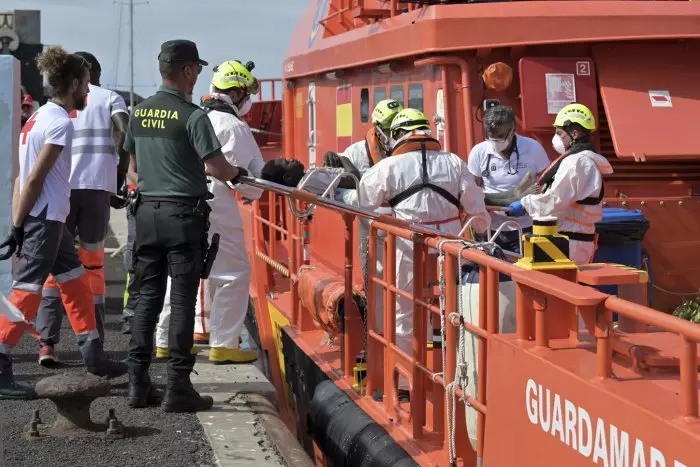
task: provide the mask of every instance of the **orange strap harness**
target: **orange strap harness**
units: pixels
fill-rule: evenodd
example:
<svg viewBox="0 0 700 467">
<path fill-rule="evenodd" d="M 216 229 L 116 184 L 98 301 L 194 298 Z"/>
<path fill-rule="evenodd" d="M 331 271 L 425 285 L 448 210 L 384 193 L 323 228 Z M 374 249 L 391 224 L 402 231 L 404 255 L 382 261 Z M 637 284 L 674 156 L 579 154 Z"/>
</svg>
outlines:
<svg viewBox="0 0 700 467">
<path fill-rule="evenodd" d="M 382 160 L 386 154 L 386 152 L 380 141 L 380 137 L 377 133 L 378 131 L 376 127 L 371 127 L 368 131 L 366 135 L 365 142 L 365 146 L 366 152 L 368 156 L 369 162 L 370 167 Z"/>
</svg>

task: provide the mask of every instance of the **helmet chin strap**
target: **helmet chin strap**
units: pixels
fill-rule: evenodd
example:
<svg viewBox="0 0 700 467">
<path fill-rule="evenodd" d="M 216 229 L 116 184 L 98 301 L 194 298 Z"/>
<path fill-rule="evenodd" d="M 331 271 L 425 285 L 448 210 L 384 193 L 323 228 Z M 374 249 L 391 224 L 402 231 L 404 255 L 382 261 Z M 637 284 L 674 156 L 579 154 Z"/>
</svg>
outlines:
<svg viewBox="0 0 700 467">
<path fill-rule="evenodd" d="M 215 91 L 215 87 L 211 84 L 209 90 L 210 91 L 210 95 L 214 98 L 218 99 L 230 105 L 235 105 L 232 100 L 228 94 L 222 93 Z"/>
<path fill-rule="evenodd" d="M 381 143 L 385 150 L 387 150 L 391 149 L 391 138 L 380 126 L 375 124 L 374 126 L 377 131 L 379 135 L 379 142 Z"/>
<path fill-rule="evenodd" d="M 210 84 L 210 95 L 214 98 L 218 99 L 230 105 L 238 112 L 240 106 L 245 100 L 249 96 L 246 94 L 236 105 L 233 101 L 229 94 L 216 92 L 214 86 Z"/>
</svg>

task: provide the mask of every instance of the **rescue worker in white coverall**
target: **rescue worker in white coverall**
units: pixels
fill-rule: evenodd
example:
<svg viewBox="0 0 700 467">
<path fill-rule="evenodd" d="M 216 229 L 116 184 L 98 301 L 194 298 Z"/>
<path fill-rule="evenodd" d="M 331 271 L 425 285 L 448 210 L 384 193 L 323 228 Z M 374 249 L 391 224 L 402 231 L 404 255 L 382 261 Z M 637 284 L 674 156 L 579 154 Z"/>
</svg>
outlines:
<svg viewBox="0 0 700 467">
<path fill-rule="evenodd" d="M 393 99 L 385 99 L 376 104 L 372 114 L 372 126 L 368 131 L 365 138 L 352 144 L 339 156 L 332 153 L 327 154 L 323 165 L 342 168 L 355 174 L 360 179 L 372 167 L 377 163 L 390 155 L 392 147 L 390 132 L 391 124 L 397 114 L 403 110 L 403 104 Z M 367 263 L 368 259 L 368 239 L 370 223 L 367 219 L 359 218 L 360 257 L 361 265 L 365 281 L 365 287 L 369 286 L 366 275 L 370 273 Z M 349 178 L 345 178 L 340 181 L 339 188 L 351 188 L 347 190 L 339 190 L 340 199 L 347 204 L 357 205 L 357 187 Z M 380 333 L 383 329 L 383 295 L 381 286 L 375 285 L 376 297 L 375 327 Z M 376 275 L 383 275 L 383 257 L 384 251 L 383 244 L 385 236 L 384 232 L 379 232 L 377 236 L 376 251 Z M 380 214 L 392 214 L 391 207 L 380 207 L 375 211 Z M 350 171 L 344 161 L 351 161 Z"/>
<path fill-rule="evenodd" d="M 510 215 L 521 215 L 526 213 L 536 220 L 547 220 L 556 218 L 559 233 L 569 237 L 569 258 L 577 264 L 586 264 L 592 261 L 595 251 L 595 223 L 602 218 L 602 203 L 605 195 L 604 190 L 603 175 L 611 174 L 613 170 L 607 159 L 594 151 L 594 147 L 590 140 L 590 133 L 596 130 L 595 117 L 588 107 L 574 102 L 560 110 L 554 122 L 555 132 L 552 142 L 554 148 L 560 155 L 542 174 L 539 179 L 542 192 L 538 194 L 528 195 L 510 205 Z"/>
<path fill-rule="evenodd" d="M 390 127 L 393 120 L 397 114 L 403 110 L 403 105 L 394 99 L 385 99 L 376 104 L 372 114 L 372 126 L 368 131 L 365 139 L 355 142 L 347 148 L 338 156 L 345 158 L 351 162 L 357 170 L 356 174 L 360 179 L 367 170 L 390 154 L 391 148 Z M 324 161 L 324 165 L 343 168 L 341 161 L 332 157 Z"/>
<path fill-rule="evenodd" d="M 448 234 L 458 234 L 461 229 L 460 211 L 464 210 L 468 215 L 479 215 L 487 218 L 483 192 L 476 183 L 475 178 L 469 171 L 466 163 L 455 154 L 442 151 L 439 142 L 432 137 L 429 122 L 423 113 L 415 109 L 407 108 L 397 114 L 391 125 L 390 136 L 394 140 L 391 156 L 376 164 L 366 172 L 360 183 L 358 196 L 362 207 L 373 210 L 383 205 L 389 205 L 398 219 L 430 226 Z M 397 296 L 396 305 L 396 343 L 400 350 L 409 355 L 413 355 L 413 307 L 410 300 Z M 409 293 L 413 293 L 413 242 L 396 238 L 396 287 Z M 408 384 L 404 378 L 399 378 L 399 400 L 408 400 Z M 476 221 L 474 227 L 479 232 L 485 232 L 486 222 Z"/>
<path fill-rule="evenodd" d="M 79 255 L 90 281 L 93 297 L 99 337 L 104 340 L 105 285 L 104 268 L 104 242 L 109 227 L 110 211 L 110 197 L 122 188 L 128 167 L 129 155 L 122 148 L 128 124 L 129 115 L 123 98 L 113 91 L 100 87 L 101 67 L 95 56 L 87 52 L 75 52 L 91 64 L 90 73 L 89 95 L 85 108 L 79 111 L 75 110 L 70 114 L 74 128 L 70 181 L 71 187 L 70 212 L 66 220 L 68 231 L 79 237 Z M 43 288 L 41 305 L 36 321 L 37 329 L 41 335 L 39 357 L 40 365 L 49 366 L 57 362 L 54 346 L 59 342 L 64 309 L 59 288 L 50 275 Z"/>
<path fill-rule="evenodd" d="M 203 288 L 198 295 L 197 316 L 195 320 L 195 332 L 201 334 L 208 331 L 210 349 L 209 360 L 216 364 L 248 363 L 257 360 L 257 352 L 253 350 L 242 350 L 239 345 L 249 302 L 250 272 L 241 217 L 236 199 L 229 186 L 210 176 L 210 190 L 215 197 L 209 201 L 211 208 L 209 236 L 217 232 L 220 236 L 219 250 L 209 277 L 203 284 Z M 222 151 L 229 162 L 246 169 L 251 176 L 259 177 L 264 164 L 260 150 L 247 123 L 241 119 L 252 107 L 251 95 L 258 93 L 258 82 L 250 72 L 254 66 L 251 61 L 244 65 L 237 61 L 227 61 L 216 67 L 211 83 L 210 96 L 202 103 L 222 146 Z M 156 337 L 157 357 L 162 356 L 167 349 L 168 328 L 170 309 L 167 301 L 158 324 Z M 263 190 L 238 183 L 234 189 L 247 200 L 259 199 Z"/>
</svg>

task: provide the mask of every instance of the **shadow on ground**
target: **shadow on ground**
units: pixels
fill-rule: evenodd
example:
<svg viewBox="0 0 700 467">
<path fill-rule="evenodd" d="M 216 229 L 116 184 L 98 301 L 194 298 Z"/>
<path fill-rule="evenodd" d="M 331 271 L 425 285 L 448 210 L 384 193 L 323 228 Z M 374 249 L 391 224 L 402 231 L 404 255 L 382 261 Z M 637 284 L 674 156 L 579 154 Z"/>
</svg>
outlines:
<svg viewBox="0 0 700 467">
<path fill-rule="evenodd" d="M 93 422 L 104 422 L 110 408 L 114 408 L 118 419 L 125 425 L 132 436 L 122 440 L 82 439 L 40 439 L 28 442 L 22 434 L 35 409 L 39 409 L 42 420 L 46 423 L 54 422 L 56 410 L 49 400 L 22 401 L 0 401 L 0 427 L 3 455 L 0 459 L 0 467 L 12 467 L 62 465 L 77 467 L 112 466 L 152 466 L 214 466 L 213 454 L 195 414 L 166 414 L 159 407 L 136 410 L 128 408 L 125 397 L 128 390 L 128 378 L 124 376 L 112 381 L 112 396 L 95 400 L 91 408 Z M 43 368 L 37 364 L 38 344 L 31 336 L 26 334 L 14 351 L 14 370 L 17 379 L 34 383 L 44 377 L 65 372 L 78 374 L 85 373 L 73 332 L 65 318 L 57 354 L 62 364 L 54 369 Z M 106 306 L 105 347 L 112 358 L 124 359 L 127 355 L 128 337 L 120 333 L 121 310 L 126 274 L 123 267 L 123 257 L 121 253 L 114 257 L 106 253 L 107 302 Z M 157 385 L 165 385 L 166 364 L 155 362 L 151 368 L 151 377 Z M 118 249 L 116 235 L 110 230 L 106 244 L 107 249 Z M 112 216 L 126 216 L 123 211 L 112 211 Z M 122 219 L 117 219 L 116 226 Z"/>
</svg>

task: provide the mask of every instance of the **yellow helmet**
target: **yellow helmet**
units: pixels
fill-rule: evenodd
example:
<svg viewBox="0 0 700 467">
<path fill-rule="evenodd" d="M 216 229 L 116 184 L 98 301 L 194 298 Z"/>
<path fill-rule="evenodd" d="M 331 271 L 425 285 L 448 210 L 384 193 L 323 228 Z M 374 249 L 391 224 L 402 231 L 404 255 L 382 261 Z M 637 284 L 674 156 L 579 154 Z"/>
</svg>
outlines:
<svg viewBox="0 0 700 467">
<path fill-rule="evenodd" d="M 398 130 L 411 131 L 419 129 L 430 129 L 430 123 L 424 114 L 424 113 L 416 109 L 410 108 L 405 108 L 396 115 L 391 124 L 390 129 L 391 136 L 394 137 L 394 133 Z"/>
<path fill-rule="evenodd" d="M 578 124 L 585 129 L 589 131 L 595 131 L 596 127 L 595 117 L 589 108 L 582 104 L 574 103 L 566 106 L 560 110 L 555 119 L 554 127 L 565 127 L 571 124 Z"/>
<path fill-rule="evenodd" d="M 214 68 L 214 74 L 212 78 L 211 84 L 215 87 L 221 90 L 230 90 L 236 88 L 240 88 L 244 89 L 250 94 L 257 94 L 258 90 L 258 82 L 247 67 L 236 60 L 230 60 L 222 63 Z"/>
<path fill-rule="evenodd" d="M 377 103 L 372 114 L 372 123 L 385 131 L 389 129 L 393 120 L 397 114 L 403 110 L 403 105 L 394 99 L 386 99 Z"/>
</svg>

